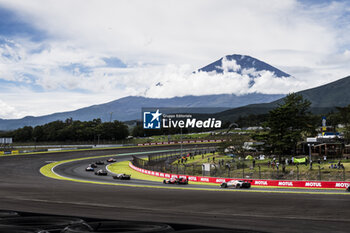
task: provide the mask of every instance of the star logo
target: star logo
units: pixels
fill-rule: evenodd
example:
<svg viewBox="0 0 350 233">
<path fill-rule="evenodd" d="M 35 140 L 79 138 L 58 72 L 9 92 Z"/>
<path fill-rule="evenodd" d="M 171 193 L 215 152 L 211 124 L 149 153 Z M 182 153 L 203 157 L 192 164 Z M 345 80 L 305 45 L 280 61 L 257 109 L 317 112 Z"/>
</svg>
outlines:
<svg viewBox="0 0 350 233">
<path fill-rule="evenodd" d="M 151 114 L 153 117 L 151 121 L 152 122 L 155 120 L 159 121 L 159 116 L 163 115 L 160 113 L 159 114 L 159 109 L 156 109 L 158 110 L 154 113 L 151 113 Z"/>
<path fill-rule="evenodd" d="M 159 109 L 158 109 L 154 112 L 143 112 L 143 128 L 146 129 L 160 129 L 161 127 L 161 119 L 162 113 L 159 112 Z"/>
</svg>

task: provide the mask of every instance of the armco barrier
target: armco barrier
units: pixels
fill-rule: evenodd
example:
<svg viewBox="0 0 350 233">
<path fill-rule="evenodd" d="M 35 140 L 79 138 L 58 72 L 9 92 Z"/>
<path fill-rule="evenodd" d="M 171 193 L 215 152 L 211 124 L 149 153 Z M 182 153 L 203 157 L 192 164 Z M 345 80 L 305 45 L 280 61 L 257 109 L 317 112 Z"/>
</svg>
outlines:
<svg viewBox="0 0 350 233">
<path fill-rule="evenodd" d="M 334 181 L 304 181 L 270 180 L 243 179 L 243 180 L 247 181 L 251 182 L 251 184 L 255 186 L 286 187 L 309 188 L 340 189 L 344 189 L 350 186 L 350 182 Z M 182 175 L 165 173 L 143 169 L 135 166 L 130 162 L 129 167 L 141 173 L 149 175 L 154 176 L 165 178 L 177 177 L 186 177 L 190 181 L 195 182 L 218 183 L 227 182 L 231 180 L 242 180 L 242 179 L 222 178 L 216 177 L 204 177 L 196 176 Z"/>
<path fill-rule="evenodd" d="M 219 139 L 220 140 L 195 140 L 183 141 L 182 144 L 186 144 L 199 143 L 218 143 L 226 141 L 227 140 L 223 140 Z M 173 141 L 171 142 L 159 142 L 149 143 L 137 144 L 138 146 L 142 146 L 159 145 L 167 145 L 178 144 L 182 143 L 177 141 Z"/>
</svg>

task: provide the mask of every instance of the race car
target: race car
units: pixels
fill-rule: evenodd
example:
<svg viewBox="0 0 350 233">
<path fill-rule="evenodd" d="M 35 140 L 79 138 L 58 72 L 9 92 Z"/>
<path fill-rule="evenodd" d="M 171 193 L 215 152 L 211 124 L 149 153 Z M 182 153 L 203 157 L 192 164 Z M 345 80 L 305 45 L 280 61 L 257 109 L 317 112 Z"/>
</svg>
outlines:
<svg viewBox="0 0 350 233">
<path fill-rule="evenodd" d="M 113 176 L 113 179 L 128 180 L 130 180 L 131 177 L 132 176 L 124 173 L 120 173 L 122 174 L 117 174 Z"/>
<path fill-rule="evenodd" d="M 181 178 L 177 178 L 173 177 L 169 179 L 164 179 L 163 182 L 165 184 L 188 184 L 188 180 L 187 179 L 182 177 Z"/>
<path fill-rule="evenodd" d="M 97 165 L 94 163 L 88 165 L 90 166 L 88 167 L 97 168 Z"/>
<path fill-rule="evenodd" d="M 177 178 L 173 177 L 169 179 L 164 179 L 163 182 L 165 184 L 176 184 L 177 180 Z"/>
<path fill-rule="evenodd" d="M 104 165 L 104 162 L 102 161 L 96 161 L 95 164 L 98 165 Z"/>
<path fill-rule="evenodd" d="M 230 181 L 221 183 L 221 188 L 227 188 L 231 187 L 238 188 L 249 188 L 251 187 L 251 183 L 246 181 L 238 180 L 232 180 Z"/>
<path fill-rule="evenodd" d="M 346 191 L 350 192 L 350 184 L 346 189 Z"/>
<path fill-rule="evenodd" d="M 179 179 L 178 177 L 177 184 L 188 184 L 188 180 L 186 178 L 182 177 L 180 177 Z"/>
<path fill-rule="evenodd" d="M 89 171 L 94 171 L 94 168 L 90 166 L 89 166 L 84 170 Z"/>
<path fill-rule="evenodd" d="M 97 171 L 96 170 L 95 175 L 102 176 L 107 176 L 108 173 L 106 173 L 108 172 L 102 169 L 101 169 Z"/>
<path fill-rule="evenodd" d="M 113 158 L 109 158 L 108 160 L 107 158 L 107 162 L 112 163 L 112 162 L 116 162 L 117 160 Z"/>
</svg>

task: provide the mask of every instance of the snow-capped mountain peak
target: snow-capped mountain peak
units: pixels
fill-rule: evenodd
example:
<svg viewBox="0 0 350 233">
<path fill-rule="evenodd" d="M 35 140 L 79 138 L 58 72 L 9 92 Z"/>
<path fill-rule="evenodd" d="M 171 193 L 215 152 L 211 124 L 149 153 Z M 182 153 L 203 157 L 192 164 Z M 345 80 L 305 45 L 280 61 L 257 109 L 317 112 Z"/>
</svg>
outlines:
<svg viewBox="0 0 350 233">
<path fill-rule="evenodd" d="M 250 56 L 244 55 L 234 54 L 232 55 L 227 55 L 212 63 L 199 69 L 197 72 L 205 72 L 218 74 L 229 73 L 233 72 L 241 75 L 245 75 L 249 76 L 250 80 L 250 86 L 254 85 L 255 79 L 260 77 L 263 73 L 267 72 L 271 72 L 276 78 L 288 77 L 292 76 L 264 62 Z"/>
</svg>

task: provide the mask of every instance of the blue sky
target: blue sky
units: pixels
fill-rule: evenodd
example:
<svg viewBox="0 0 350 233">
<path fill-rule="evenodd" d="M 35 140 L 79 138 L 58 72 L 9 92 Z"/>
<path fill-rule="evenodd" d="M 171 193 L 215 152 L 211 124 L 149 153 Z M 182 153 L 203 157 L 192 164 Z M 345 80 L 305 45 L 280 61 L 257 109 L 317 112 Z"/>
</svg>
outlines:
<svg viewBox="0 0 350 233">
<path fill-rule="evenodd" d="M 251 0 L 245 1 L 215 0 L 170 1 L 154 0 L 150 1 L 134 0 L 125 1 L 69 0 L 56 1 L 52 0 L 0 0 L 0 105 L 0 118 L 19 118 L 28 115 L 38 116 L 55 112 L 71 110 L 87 106 L 106 102 L 130 95 L 139 95 L 157 98 L 190 95 L 215 94 L 229 93 L 242 94 L 257 92 L 270 94 L 287 93 L 317 86 L 350 75 L 350 1 L 283 0 Z M 266 62 L 292 75 L 294 78 L 277 80 L 269 74 L 265 76 L 251 89 L 246 77 L 234 74 L 211 75 L 203 74 L 195 74 L 191 72 L 228 54 L 246 54 Z M 218 85 L 218 78 L 223 81 Z"/>
<path fill-rule="evenodd" d="M 15 37 L 22 37 L 29 38 L 34 41 L 42 41 L 48 38 L 45 32 L 37 29 L 28 23 L 25 18 L 23 18 L 19 15 L 13 10 L 4 8 L 0 8 L 0 34 L 4 37 L 12 38 Z"/>
</svg>

